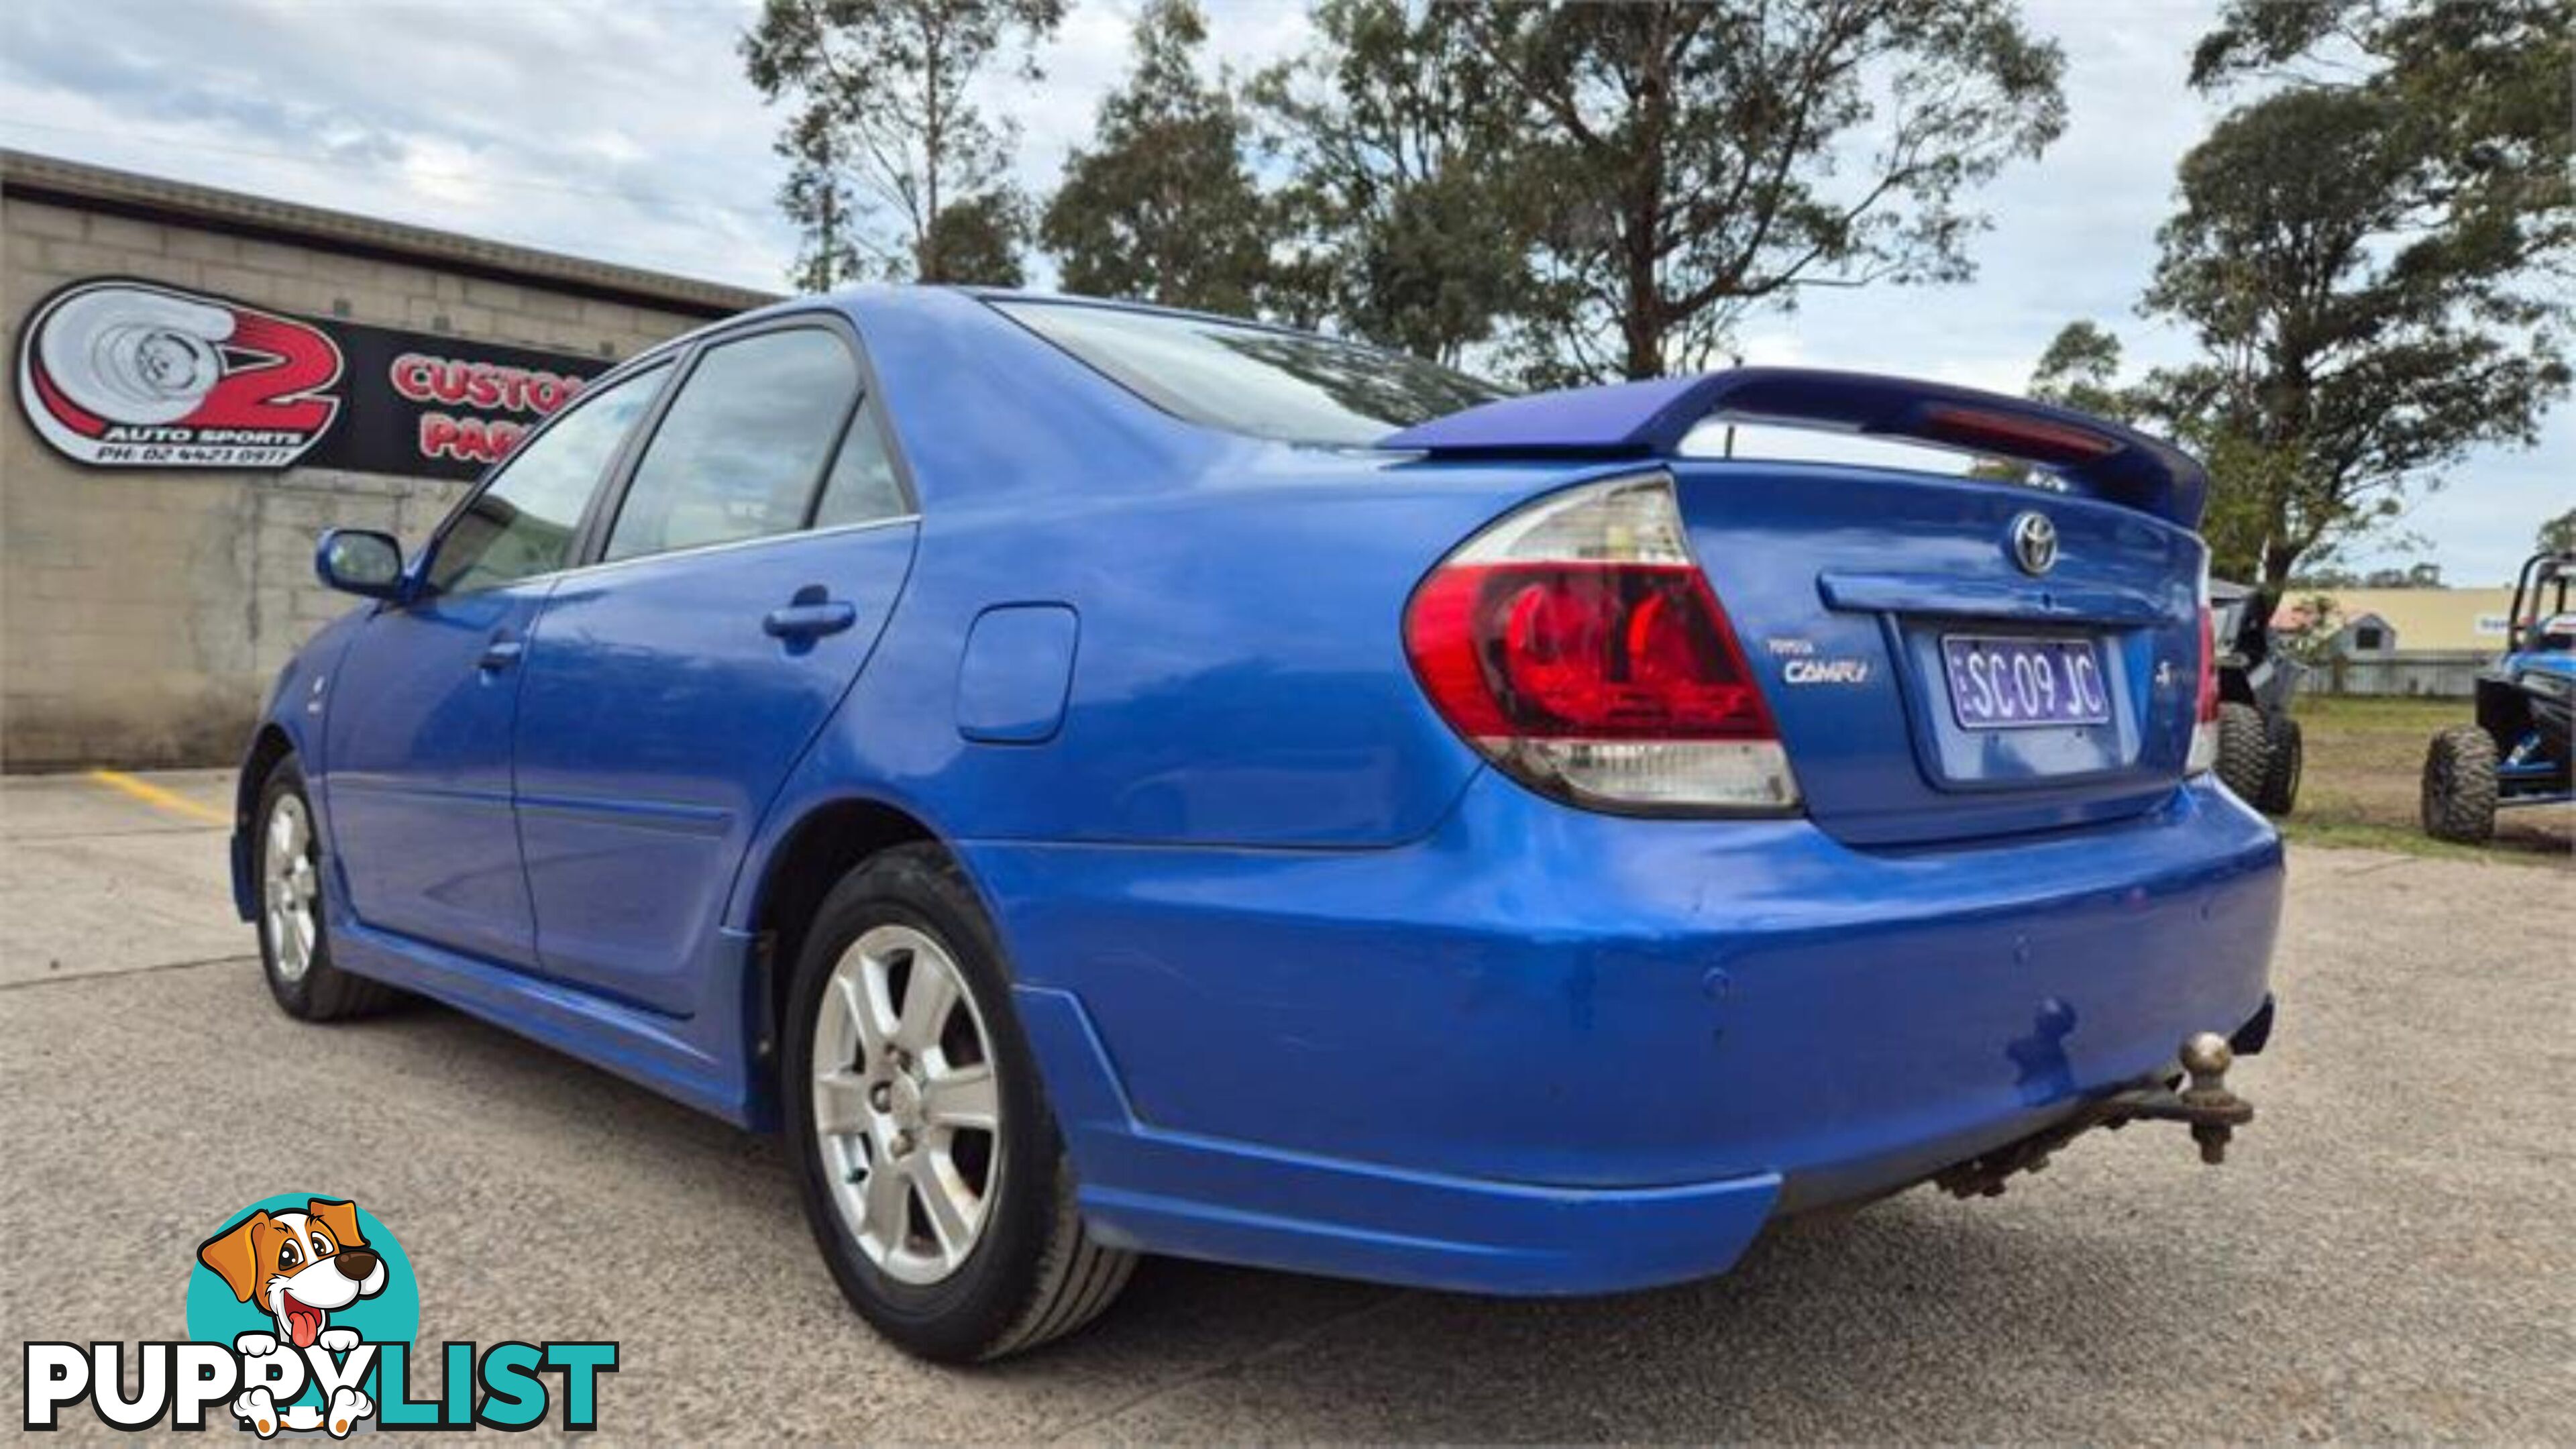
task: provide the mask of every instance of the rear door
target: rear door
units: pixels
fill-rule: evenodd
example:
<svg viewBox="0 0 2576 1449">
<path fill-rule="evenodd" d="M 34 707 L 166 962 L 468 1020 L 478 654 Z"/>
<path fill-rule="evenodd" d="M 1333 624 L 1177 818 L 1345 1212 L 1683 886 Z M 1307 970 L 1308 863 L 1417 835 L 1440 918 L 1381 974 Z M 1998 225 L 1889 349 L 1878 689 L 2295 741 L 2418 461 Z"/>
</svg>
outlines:
<svg viewBox="0 0 2576 1449">
<path fill-rule="evenodd" d="M 2167 797 L 2186 769 L 2199 662 L 2198 593 L 2204 550 L 2191 531 L 2124 504 L 2043 487 L 1957 476 L 1822 464 L 1699 461 L 1672 464 L 1693 546 L 1770 700 L 1808 811 L 1819 826 L 1855 844 L 1905 844 L 2050 829 L 2142 811 Z M 2047 549 L 2020 547 L 2024 533 L 2048 539 Z"/>
<path fill-rule="evenodd" d="M 838 318 L 816 315 L 713 338 L 700 346 L 640 450 L 614 509 L 603 510 L 592 564 L 563 577 L 546 601 L 527 664 L 516 729 L 516 800 L 543 973 L 672 1014 L 688 1013 L 699 997 L 695 964 L 712 942 L 733 874 L 764 807 L 861 670 L 910 568 L 916 525 L 854 337 Z"/>
<path fill-rule="evenodd" d="M 447 524 L 429 551 L 416 598 L 380 607 L 365 623 L 329 683 L 324 778 L 334 845 L 357 917 L 367 924 L 477 956 L 521 966 L 534 961 L 534 925 L 511 806 L 511 747 L 525 650 L 542 602 L 571 555 L 582 519 L 621 445 L 669 376 L 668 364 L 651 366 L 594 390 L 527 442 Z"/>
</svg>

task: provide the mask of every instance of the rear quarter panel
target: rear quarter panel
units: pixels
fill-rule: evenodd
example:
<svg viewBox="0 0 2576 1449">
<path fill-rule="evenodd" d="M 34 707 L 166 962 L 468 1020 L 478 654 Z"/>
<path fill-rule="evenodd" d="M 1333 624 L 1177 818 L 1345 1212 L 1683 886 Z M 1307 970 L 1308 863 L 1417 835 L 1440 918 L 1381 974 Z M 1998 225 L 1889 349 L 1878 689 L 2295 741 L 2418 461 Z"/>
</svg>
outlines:
<svg viewBox="0 0 2576 1449">
<path fill-rule="evenodd" d="M 919 494 L 923 519 L 917 564 L 875 657 L 770 814 L 746 879 L 800 817 L 834 798 L 869 797 L 907 809 L 945 837 L 1318 849 L 1384 846 L 1427 834 L 1481 764 L 1421 695 L 1401 647 L 1402 611 L 1416 582 L 1457 542 L 1531 492 L 1605 471 L 1601 466 L 1419 465 L 1394 455 L 1260 442 L 1185 423 L 1160 412 L 969 295 L 901 288 L 849 298 Z M 965 643 L 979 614 L 1008 605 L 1061 605 L 1076 618 L 1061 727 L 1037 741 L 972 740 L 960 729 L 959 678 Z"/>
<path fill-rule="evenodd" d="M 1414 478 L 1376 464 L 1363 473 L 1278 450 L 1227 459 L 1221 478 L 1029 513 L 992 507 L 926 512 L 918 567 L 880 650 L 797 781 L 801 793 L 822 798 L 849 782 L 871 782 L 951 837 L 1326 849 L 1384 846 L 1429 833 L 1480 763 L 1428 705 L 1403 654 L 1400 622 L 1410 591 L 1441 554 L 1527 487 L 1527 479 L 1456 473 Z M 1062 725 L 1049 739 L 1029 743 L 969 740 L 959 726 L 962 645 L 979 613 L 1012 604 L 1062 604 L 1077 620 Z"/>
</svg>

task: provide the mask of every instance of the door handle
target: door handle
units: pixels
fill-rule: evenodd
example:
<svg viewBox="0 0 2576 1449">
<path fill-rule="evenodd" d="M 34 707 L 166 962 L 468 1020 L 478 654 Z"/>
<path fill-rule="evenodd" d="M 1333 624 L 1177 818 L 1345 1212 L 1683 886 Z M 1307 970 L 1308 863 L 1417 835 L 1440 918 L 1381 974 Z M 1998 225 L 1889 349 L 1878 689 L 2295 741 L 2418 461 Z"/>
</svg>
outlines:
<svg viewBox="0 0 2576 1449">
<path fill-rule="evenodd" d="M 846 601 L 826 600 L 794 603 L 771 611 L 763 618 L 764 633 L 783 639 L 807 639 L 835 633 L 851 628 L 856 623 L 857 613 L 854 605 Z"/>
<path fill-rule="evenodd" d="M 514 666 L 524 654 L 524 643 L 516 638 L 497 637 L 489 641 L 478 661 L 478 668 L 485 672 L 497 672 Z"/>
</svg>

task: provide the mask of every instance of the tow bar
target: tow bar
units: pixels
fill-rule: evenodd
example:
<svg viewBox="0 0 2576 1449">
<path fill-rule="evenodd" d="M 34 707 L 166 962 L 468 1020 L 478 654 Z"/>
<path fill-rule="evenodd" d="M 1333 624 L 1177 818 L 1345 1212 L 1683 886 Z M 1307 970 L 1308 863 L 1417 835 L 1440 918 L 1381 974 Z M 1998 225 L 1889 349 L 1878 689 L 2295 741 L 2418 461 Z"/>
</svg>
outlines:
<svg viewBox="0 0 2576 1449">
<path fill-rule="evenodd" d="M 1999 1196 L 2013 1175 L 2043 1170 L 2051 1156 L 2081 1134 L 2097 1127 L 2116 1130 L 2135 1120 L 2169 1120 L 2187 1123 L 2204 1164 L 2221 1165 L 2235 1129 L 2253 1120 L 2253 1105 L 2227 1088 L 2224 1078 L 2235 1056 L 2225 1037 L 2204 1031 L 2185 1040 L 2178 1055 L 2188 1080 L 2178 1089 L 2166 1081 L 2142 1083 L 2097 1100 L 2066 1121 L 1935 1175 L 1936 1184 L 1958 1198 Z"/>
</svg>

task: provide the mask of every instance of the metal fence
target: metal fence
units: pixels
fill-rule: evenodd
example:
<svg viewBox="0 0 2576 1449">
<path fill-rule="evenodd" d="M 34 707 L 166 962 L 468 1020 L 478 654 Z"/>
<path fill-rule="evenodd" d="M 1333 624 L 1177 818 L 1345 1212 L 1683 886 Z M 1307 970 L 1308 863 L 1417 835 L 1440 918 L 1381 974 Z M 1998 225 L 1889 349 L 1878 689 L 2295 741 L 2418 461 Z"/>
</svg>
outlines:
<svg viewBox="0 0 2576 1449">
<path fill-rule="evenodd" d="M 2417 696 L 2441 698 L 2467 698 L 2473 694 L 2476 676 L 2490 661 L 2488 654 L 2421 651 L 2334 658 L 2306 668 L 2301 687 L 2319 694 L 2374 696 Z"/>
</svg>

